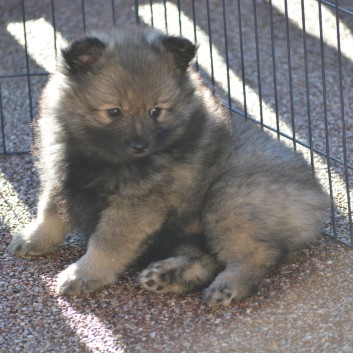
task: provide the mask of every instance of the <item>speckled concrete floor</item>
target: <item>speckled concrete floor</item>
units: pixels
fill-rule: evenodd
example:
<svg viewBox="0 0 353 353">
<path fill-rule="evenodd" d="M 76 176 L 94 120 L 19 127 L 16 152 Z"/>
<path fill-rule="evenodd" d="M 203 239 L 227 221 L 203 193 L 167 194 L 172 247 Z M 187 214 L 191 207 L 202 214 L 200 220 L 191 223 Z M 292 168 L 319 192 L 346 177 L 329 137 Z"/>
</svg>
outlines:
<svg viewBox="0 0 353 353">
<path fill-rule="evenodd" d="M 324 237 L 316 245 L 297 254 L 286 264 L 275 270 L 266 280 L 260 292 L 256 296 L 225 308 L 211 309 L 203 303 L 199 292 L 183 296 L 166 295 L 160 296 L 141 290 L 135 282 L 136 273 L 129 273 L 117 284 L 83 298 L 69 299 L 55 295 L 56 275 L 83 253 L 84 247 L 78 237 L 72 236 L 58 253 L 45 257 L 22 259 L 12 258 L 4 251 L 11 238 L 10 233 L 19 229 L 31 218 L 37 186 L 30 158 L 26 156 L 1 157 L 0 187 L 1 191 L 0 207 L 3 212 L 1 225 L 0 260 L 1 265 L 0 300 L 0 352 L 29 352 L 33 353 L 62 352 L 176 352 L 200 353 L 259 352 L 353 352 L 353 270 L 353 251 Z"/>
<path fill-rule="evenodd" d="M 295 255 L 287 264 L 274 271 L 267 279 L 258 295 L 227 308 L 211 309 L 202 303 L 200 292 L 184 296 L 159 296 L 142 291 L 135 283 L 135 273 L 129 273 L 117 284 L 84 298 L 70 299 L 58 297 L 55 293 L 56 275 L 84 252 L 84 246 L 76 235 L 71 236 L 59 252 L 50 256 L 30 259 L 11 258 L 5 250 L 13 234 L 34 217 L 38 181 L 29 155 L 0 156 L 0 352 L 125 352 L 196 352 L 250 352 L 353 352 L 353 251 L 324 237 L 316 245 Z M 280 117 L 280 129 L 291 136 L 293 131 L 291 117 L 294 113 L 296 138 L 305 143 L 309 143 L 302 38 L 295 1 L 289 4 L 292 63 L 294 112 L 291 107 L 283 1 L 272 0 L 275 27 L 278 101 L 274 100 L 273 73 L 268 1 L 256 0 L 258 17 L 261 62 L 262 104 L 265 123 L 276 128 L 276 115 Z M 241 62 L 237 1 L 225 0 L 228 37 L 225 43 L 221 1 L 210 0 L 214 65 L 213 70 L 218 93 L 227 100 L 226 90 L 231 89 L 233 108 L 244 109 Z M 30 145 L 28 83 L 26 78 L 3 78 L 1 88 L 7 152 L 28 149 Z M 310 102 L 313 147 L 326 151 L 320 56 L 316 0 L 306 0 Z M 328 104 L 327 109 L 331 157 L 343 159 L 341 108 L 339 94 L 334 12 L 324 6 L 325 54 Z M 26 0 L 27 36 L 30 55 L 28 64 L 31 72 L 43 72 L 52 68 L 54 56 L 53 34 L 48 26 L 53 19 L 49 1 Z M 0 1 L 0 75 L 27 72 L 23 47 L 21 1 Z M 252 1 L 242 3 L 243 44 L 244 48 L 247 110 L 255 116 L 259 116 L 259 95 L 254 34 Z M 353 61 L 351 52 L 353 16 L 342 15 L 341 28 L 347 158 L 352 165 L 353 153 Z M 83 32 L 81 1 L 61 0 L 54 2 L 58 46 Z M 335 202 L 336 227 L 342 239 L 349 241 L 347 186 L 343 180 L 344 168 L 333 162 L 331 166 L 332 189 Z M 212 81 L 206 2 L 195 1 L 195 11 L 197 41 L 201 44 L 198 60 L 207 80 Z M 112 1 L 85 1 L 85 24 L 88 30 L 97 27 L 108 27 L 112 22 Z M 178 31 L 180 18 L 184 35 L 194 38 L 192 1 L 181 1 L 180 17 L 176 6 L 168 2 L 168 31 Z M 152 12 L 148 1 L 140 1 L 139 15 L 141 21 L 149 22 L 153 12 L 155 26 L 165 27 L 163 1 L 154 1 Z M 134 2 L 114 0 L 116 23 L 121 25 L 135 22 Z M 30 79 L 34 118 L 37 113 L 37 98 L 47 77 L 39 76 Z M 324 186 L 329 189 L 328 177 L 325 159 L 314 156 L 315 169 Z M 230 81 L 228 86 L 224 47 L 226 43 L 229 51 Z M 332 234 L 332 222 L 328 218 L 325 230 Z M 352 8 L 350 0 L 340 0 L 341 5 Z M 348 169 L 348 190 L 352 178 Z M 303 153 L 311 157 L 304 148 Z"/>
</svg>

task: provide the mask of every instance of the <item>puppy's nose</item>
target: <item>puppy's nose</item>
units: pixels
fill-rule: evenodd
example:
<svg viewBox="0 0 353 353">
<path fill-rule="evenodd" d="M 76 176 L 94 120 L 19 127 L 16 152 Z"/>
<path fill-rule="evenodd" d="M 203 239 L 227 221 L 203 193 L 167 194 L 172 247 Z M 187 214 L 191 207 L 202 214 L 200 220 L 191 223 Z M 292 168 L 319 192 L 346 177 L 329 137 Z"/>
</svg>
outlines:
<svg viewBox="0 0 353 353">
<path fill-rule="evenodd" d="M 132 140 L 129 145 L 133 153 L 138 154 L 143 154 L 148 148 L 148 144 L 145 140 L 140 138 L 135 138 L 137 139 Z"/>
</svg>

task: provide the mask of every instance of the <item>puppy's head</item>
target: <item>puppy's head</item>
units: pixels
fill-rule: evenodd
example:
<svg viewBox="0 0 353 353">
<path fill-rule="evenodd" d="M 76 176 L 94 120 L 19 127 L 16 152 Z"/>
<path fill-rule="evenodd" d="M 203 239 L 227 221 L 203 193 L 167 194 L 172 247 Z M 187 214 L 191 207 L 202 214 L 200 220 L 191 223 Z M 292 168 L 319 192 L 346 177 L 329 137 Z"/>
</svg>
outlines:
<svg viewBox="0 0 353 353">
<path fill-rule="evenodd" d="M 133 27 L 128 29 L 96 34 L 76 41 L 62 51 L 62 61 L 59 69 L 65 82 L 57 112 L 67 133 L 71 135 L 73 141 L 91 153 L 96 153 L 105 158 L 115 161 L 137 159 L 157 153 L 169 148 L 182 137 L 196 108 L 195 85 L 189 71 L 189 66 L 196 53 L 196 46 L 184 38 L 165 35 L 158 31 Z"/>
</svg>

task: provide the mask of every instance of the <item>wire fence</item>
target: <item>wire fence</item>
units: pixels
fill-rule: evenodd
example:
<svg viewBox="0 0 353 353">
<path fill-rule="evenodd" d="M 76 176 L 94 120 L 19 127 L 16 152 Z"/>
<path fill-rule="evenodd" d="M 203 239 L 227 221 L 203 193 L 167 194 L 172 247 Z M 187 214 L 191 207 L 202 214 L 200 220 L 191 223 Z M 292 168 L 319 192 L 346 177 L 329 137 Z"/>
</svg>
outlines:
<svg viewBox="0 0 353 353">
<path fill-rule="evenodd" d="M 232 0 L 123 1 L 63 0 L 58 1 L 16 0 L 10 2 L 1 1 L 0 47 L 2 55 L 0 62 L 0 154 L 5 155 L 28 153 L 31 147 L 31 123 L 38 115 L 38 98 L 50 72 L 55 69 L 55 59 L 61 47 L 71 40 L 92 29 L 146 23 L 172 34 L 182 35 L 200 44 L 195 66 L 201 73 L 209 86 L 231 112 L 251 120 L 263 129 L 304 155 L 331 198 L 331 214 L 324 226 L 325 233 L 345 244 L 353 246 L 351 187 L 353 180 L 353 36 L 353 3 L 349 0 L 330 1 L 326 0 L 254 0 L 250 1 Z"/>
</svg>

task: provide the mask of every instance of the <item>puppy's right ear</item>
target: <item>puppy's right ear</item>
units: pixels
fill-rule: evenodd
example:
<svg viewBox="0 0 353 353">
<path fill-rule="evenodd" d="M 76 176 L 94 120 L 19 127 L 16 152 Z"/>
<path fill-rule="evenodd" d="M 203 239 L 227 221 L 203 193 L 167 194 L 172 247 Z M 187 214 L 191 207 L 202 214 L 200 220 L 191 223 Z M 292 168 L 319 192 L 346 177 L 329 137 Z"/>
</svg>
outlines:
<svg viewBox="0 0 353 353">
<path fill-rule="evenodd" d="M 73 42 L 68 47 L 62 50 L 64 61 L 66 67 L 70 73 L 84 73 L 90 71 L 94 65 L 105 49 L 106 45 L 97 38 L 93 37 L 86 37 Z"/>
</svg>

